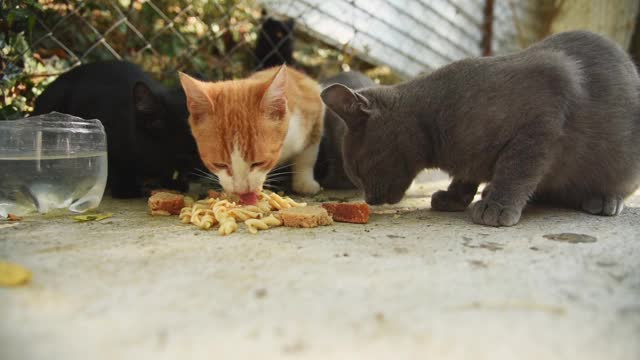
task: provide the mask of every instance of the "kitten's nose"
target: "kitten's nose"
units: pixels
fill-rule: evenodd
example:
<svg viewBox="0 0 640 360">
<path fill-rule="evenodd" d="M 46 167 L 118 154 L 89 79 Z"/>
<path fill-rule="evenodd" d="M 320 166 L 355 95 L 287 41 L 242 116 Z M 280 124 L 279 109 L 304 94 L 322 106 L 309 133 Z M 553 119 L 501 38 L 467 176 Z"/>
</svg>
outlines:
<svg viewBox="0 0 640 360">
<path fill-rule="evenodd" d="M 252 192 L 252 190 L 250 187 L 248 180 L 245 180 L 238 177 L 234 177 L 233 181 L 234 183 L 234 192 L 237 194 L 243 194 Z"/>
</svg>

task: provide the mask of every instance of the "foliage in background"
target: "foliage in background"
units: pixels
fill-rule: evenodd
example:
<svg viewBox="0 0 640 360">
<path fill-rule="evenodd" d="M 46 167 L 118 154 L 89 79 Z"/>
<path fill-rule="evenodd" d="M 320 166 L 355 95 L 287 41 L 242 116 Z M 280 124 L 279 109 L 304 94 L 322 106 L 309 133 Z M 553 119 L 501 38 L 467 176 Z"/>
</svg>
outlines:
<svg viewBox="0 0 640 360">
<path fill-rule="evenodd" d="M 37 15 L 42 9 L 41 5 L 35 0 L 23 0 L 19 1 L 1 1 L 0 16 L 0 119 L 11 119 L 21 117 L 24 112 L 31 110 L 31 105 L 36 97 L 41 93 L 46 83 L 40 78 L 31 76 L 31 74 L 49 72 L 48 68 L 37 61 L 29 46 L 29 41 L 37 21 Z"/>
<path fill-rule="evenodd" d="M 243 77 L 252 72 L 257 64 L 253 51 L 262 19 L 261 8 L 255 0 L 75 0 L 25 0 L 5 2 L 3 6 L 0 45 L 2 53 L 2 98 L 0 119 L 18 117 L 31 111 L 34 100 L 57 75 L 79 64 L 103 60 L 124 59 L 138 64 L 169 86 L 177 85 L 176 70 L 184 71 L 206 79 L 215 80 Z M 333 48 L 301 31 L 297 31 L 294 56 L 298 66 L 315 78 L 322 79 L 348 69 L 365 71 L 376 80 L 383 83 L 396 82 L 397 78 L 386 67 L 376 67 L 360 60 L 348 45 L 340 49 Z"/>
</svg>

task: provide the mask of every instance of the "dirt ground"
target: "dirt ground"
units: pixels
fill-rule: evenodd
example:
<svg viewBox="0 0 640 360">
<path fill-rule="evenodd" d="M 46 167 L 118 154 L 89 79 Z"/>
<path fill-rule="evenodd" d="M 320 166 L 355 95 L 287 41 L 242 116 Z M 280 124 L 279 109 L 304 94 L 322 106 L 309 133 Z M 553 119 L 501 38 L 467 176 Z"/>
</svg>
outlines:
<svg viewBox="0 0 640 360">
<path fill-rule="evenodd" d="M 283 357 L 313 359 L 640 359 L 640 194 L 635 194 L 620 217 L 598 217 L 564 209 L 528 207 L 519 225 L 509 228 L 491 228 L 472 224 L 468 213 L 440 213 L 429 210 L 430 193 L 447 185 L 442 182 L 416 185 L 401 204 L 374 209 L 386 214 L 374 214 L 368 225 L 337 224 L 309 230 L 278 228 L 252 235 L 243 230 L 226 237 L 179 223 L 176 217 L 150 217 L 144 200 L 117 201 L 106 198 L 98 211 L 114 213 L 109 219 L 78 224 L 68 215 L 28 217 L 17 223 L 0 222 L 0 259 L 20 263 L 33 271 L 32 283 L 20 288 L 0 288 L 0 359 L 267 359 Z M 353 193 L 322 193 L 323 199 L 355 199 Z M 564 240 L 556 235 L 565 233 L 579 234 Z"/>
</svg>

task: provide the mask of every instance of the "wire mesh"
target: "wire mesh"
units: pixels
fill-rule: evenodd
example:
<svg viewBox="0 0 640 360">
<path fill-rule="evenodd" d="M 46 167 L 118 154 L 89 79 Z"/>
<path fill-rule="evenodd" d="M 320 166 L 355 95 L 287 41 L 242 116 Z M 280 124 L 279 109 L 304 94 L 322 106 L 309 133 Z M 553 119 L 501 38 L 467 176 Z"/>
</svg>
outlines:
<svg viewBox="0 0 640 360">
<path fill-rule="evenodd" d="M 211 12 L 206 18 L 215 18 L 215 23 L 204 23 L 196 1 L 175 2 L 152 0 L 106 0 L 100 1 L 73 1 L 60 4 L 53 1 L 44 1 L 53 12 L 39 17 L 41 36 L 31 42 L 31 48 L 58 49 L 58 55 L 62 50 L 72 66 L 80 63 L 111 58 L 139 61 L 145 52 L 158 56 L 170 52 L 175 58 L 166 65 L 166 70 L 173 71 L 197 60 L 192 57 L 204 48 L 210 50 L 210 58 L 219 56 L 218 62 L 230 62 L 238 52 L 246 56 L 246 73 L 261 65 L 250 50 L 256 39 L 262 16 L 258 15 L 262 7 L 294 19 L 299 30 L 318 35 L 329 45 L 356 48 L 358 56 L 377 65 L 390 65 L 405 78 L 464 57 L 479 55 L 482 35 L 482 0 L 442 0 L 438 1 L 416 0 L 268 0 L 260 2 L 244 1 L 206 1 L 200 8 Z M 514 47 L 516 31 L 508 1 L 499 1 L 496 10 L 496 45 L 498 52 L 503 44 Z M 274 44 L 280 40 L 270 39 Z"/>
<path fill-rule="evenodd" d="M 280 47 L 294 40 L 294 64 L 314 77 L 321 79 L 348 69 L 362 70 L 380 83 L 392 83 L 436 68 L 462 58 L 481 55 L 485 0 L 191 0 L 88 0 L 82 1 L 38 0 L 43 9 L 37 15 L 37 23 L 28 39 L 28 51 L 41 63 L 57 71 L 40 73 L 33 67 L 24 69 L 46 83 L 56 75 L 80 64 L 103 60 L 127 60 L 141 65 L 144 69 L 170 85 L 175 83 L 177 69 L 211 80 L 242 77 L 262 67 L 265 58 L 286 60 Z M 512 50 L 521 45 L 518 21 L 529 18 L 533 11 L 532 0 L 496 0 L 492 42 L 494 52 L 499 53 Z M 293 21 L 295 30 L 284 29 L 273 34 L 263 34 L 271 50 L 264 54 L 256 54 L 256 43 L 265 20 L 273 19 Z"/>
</svg>

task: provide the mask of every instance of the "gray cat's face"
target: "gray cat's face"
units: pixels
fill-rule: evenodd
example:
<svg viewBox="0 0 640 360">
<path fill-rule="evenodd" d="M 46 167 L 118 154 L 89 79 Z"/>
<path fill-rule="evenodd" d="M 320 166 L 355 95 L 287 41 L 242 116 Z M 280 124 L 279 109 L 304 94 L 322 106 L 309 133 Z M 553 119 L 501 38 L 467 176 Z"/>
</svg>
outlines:
<svg viewBox="0 0 640 360">
<path fill-rule="evenodd" d="M 414 165 L 409 163 L 400 149 L 398 136 L 401 135 L 385 101 L 384 94 L 377 92 L 373 89 L 356 92 L 342 85 L 334 84 L 325 89 L 322 93 L 322 98 L 327 107 L 344 121 L 348 129 L 344 139 L 343 148 L 343 159 L 346 173 L 354 184 L 364 190 L 366 202 L 373 205 L 387 203 L 395 203 L 399 202 L 410 185 L 417 172 Z"/>
</svg>

